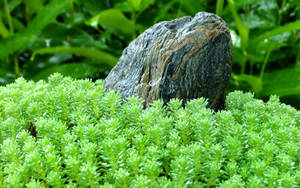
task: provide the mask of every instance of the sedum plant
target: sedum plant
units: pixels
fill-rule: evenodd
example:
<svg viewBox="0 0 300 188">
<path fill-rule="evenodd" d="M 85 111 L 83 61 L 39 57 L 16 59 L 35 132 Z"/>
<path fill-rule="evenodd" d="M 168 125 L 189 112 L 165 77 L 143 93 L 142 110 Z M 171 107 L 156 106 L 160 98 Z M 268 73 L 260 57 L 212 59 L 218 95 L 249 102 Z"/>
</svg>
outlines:
<svg viewBox="0 0 300 188">
<path fill-rule="evenodd" d="M 143 109 L 142 101 L 137 98 L 131 97 L 123 101 L 117 93 L 105 92 L 101 80 L 94 82 L 87 80 L 75 80 L 54 73 L 47 81 L 32 82 L 20 78 L 14 83 L 0 88 L 0 187 L 187 187 L 296 187 L 300 186 L 300 170 L 299 166 L 300 152 L 300 112 L 289 106 L 281 103 L 276 96 L 271 96 L 267 103 L 253 98 L 253 94 L 236 91 L 229 94 L 226 100 L 226 110 L 215 112 L 206 108 L 207 101 L 202 98 L 189 101 L 184 108 L 179 99 L 172 99 L 167 106 L 163 106 L 163 101 L 155 101 L 149 109 Z"/>
</svg>

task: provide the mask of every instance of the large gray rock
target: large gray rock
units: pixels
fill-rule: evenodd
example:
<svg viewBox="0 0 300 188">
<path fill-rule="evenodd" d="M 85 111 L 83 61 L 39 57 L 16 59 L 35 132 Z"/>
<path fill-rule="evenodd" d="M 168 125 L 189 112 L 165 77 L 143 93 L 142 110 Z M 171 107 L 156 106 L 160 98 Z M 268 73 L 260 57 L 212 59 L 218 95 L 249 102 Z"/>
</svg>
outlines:
<svg viewBox="0 0 300 188">
<path fill-rule="evenodd" d="M 232 46 L 230 33 L 224 21 L 219 17 L 213 14 L 204 12 L 199 12 L 193 17 L 184 17 L 169 21 L 164 21 L 154 25 L 148 29 L 134 40 L 129 45 L 124 51 L 116 66 L 112 70 L 105 80 L 104 84 L 105 88 L 109 91 L 113 90 L 119 92 L 123 97 L 134 96 L 138 96 L 144 99 L 144 104 L 147 108 L 151 102 L 157 99 L 161 99 L 166 103 L 172 98 L 181 98 L 185 104 L 186 100 L 202 97 L 208 98 L 209 103 L 208 107 L 217 110 L 224 107 L 225 91 L 230 78 L 232 63 Z"/>
</svg>

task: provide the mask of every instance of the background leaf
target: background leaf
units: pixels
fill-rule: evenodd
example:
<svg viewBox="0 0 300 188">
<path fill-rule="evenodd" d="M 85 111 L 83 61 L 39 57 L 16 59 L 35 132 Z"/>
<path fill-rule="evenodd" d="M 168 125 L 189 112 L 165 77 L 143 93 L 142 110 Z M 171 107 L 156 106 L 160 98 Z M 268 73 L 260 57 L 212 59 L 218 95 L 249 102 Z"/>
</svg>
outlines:
<svg viewBox="0 0 300 188">
<path fill-rule="evenodd" d="M 251 41 L 252 45 L 257 45 L 257 43 L 262 41 L 264 40 L 280 34 L 287 32 L 298 30 L 300 30 L 300 20 L 298 20 L 293 22 L 292 22 L 282 26 L 276 27 L 275 29 L 268 31 L 257 37 L 252 40 Z"/>
<path fill-rule="evenodd" d="M 242 48 L 246 48 L 248 44 L 249 31 L 248 29 L 245 25 L 237 12 L 235 5 L 235 1 L 233 0 L 228 0 L 229 6 L 230 8 L 235 21 L 237 29 L 241 37 L 241 40 Z"/>
<path fill-rule="evenodd" d="M 177 1 L 178 0 L 172 0 L 162 6 L 157 13 L 154 20 L 155 23 L 162 20 L 166 15 L 167 13 Z"/>
<path fill-rule="evenodd" d="M 142 2 L 142 0 L 128 0 L 128 1 L 133 9 L 135 10 L 139 10 L 141 6 Z"/>
<path fill-rule="evenodd" d="M 112 67 L 113 66 L 115 65 L 118 59 L 108 53 L 90 48 L 80 48 L 63 46 L 59 46 L 57 47 L 49 48 L 45 48 L 37 50 L 33 54 L 31 59 L 34 60 L 35 56 L 38 54 L 48 54 L 65 53 L 74 54 L 79 56 L 83 56 L 96 59 L 97 61 L 98 59 L 99 64 L 105 64 Z"/>
<path fill-rule="evenodd" d="M 285 96 L 296 95 L 300 95 L 300 68 L 285 68 L 287 69 L 283 69 L 276 71 L 264 74 L 263 84 L 264 86 L 262 91 L 259 96 L 267 96 L 273 94 L 275 94 L 281 97 Z"/>
<path fill-rule="evenodd" d="M 134 27 L 133 23 L 127 18 L 124 15 L 120 10 L 116 9 L 109 9 L 99 13 L 99 14 L 90 19 L 87 23 L 89 25 L 96 27 L 100 24 L 111 29 L 118 31 L 120 31 L 125 34 L 133 34 L 135 30 Z"/>
<path fill-rule="evenodd" d="M 61 13 L 62 13 L 72 0 L 63 0 L 65 1 L 57 0 L 52 0 L 44 7 L 22 32 L 16 34 L 8 38 L 4 39 L 0 39 L 0 60 L 15 52 L 19 52 L 25 49 L 27 44 L 40 32 L 41 32 L 43 28 L 51 22 Z"/>
<path fill-rule="evenodd" d="M 35 81 L 46 79 L 52 74 L 57 72 L 60 73 L 65 76 L 70 76 L 74 78 L 84 78 L 92 75 L 100 71 L 102 71 L 102 68 L 100 67 L 96 67 L 83 62 L 84 63 L 72 63 L 57 65 L 53 66 L 42 71 L 33 77 L 32 79 Z"/>
<path fill-rule="evenodd" d="M 1 13 L 0 16 L 0 36 L 1 34 L 3 38 L 5 38 L 9 36 L 10 34 L 10 33 L 3 23 L 1 17 Z"/>
<path fill-rule="evenodd" d="M 105 1 L 93 0 L 85 0 L 79 1 L 81 0 L 77 1 L 79 0 L 75 1 L 74 1 L 77 5 L 82 7 L 92 15 L 95 15 L 101 11 L 109 7 L 106 6 L 106 5 Z"/>
<path fill-rule="evenodd" d="M 262 89 L 263 85 L 262 86 L 262 82 L 260 78 L 256 76 L 244 74 L 240 74 L 242 75 L 233 75 L 233 77 L 235 80 L 247 82 L 251 86 L 255 93 L 259 93 Z"/>
<path fill-rule="evenodd" d="M 148 8 L 153 4 L 155 3 L 155 0 L 142 0 L 142 3 L 140 7 L 139 11 L 142 11 Z"/>
<path fill-rule="evenodd" d="M 197 12 L 204 11 L 205 11 L 204 4 L 204 3 L 198 0 L 191 0 L 185 1 L 187 0 L 182 0 L 181 2 L 182 8 L 186 13 L 187 11 L 189 15 L 193 15 L 197 13 Z"/>
</svg>

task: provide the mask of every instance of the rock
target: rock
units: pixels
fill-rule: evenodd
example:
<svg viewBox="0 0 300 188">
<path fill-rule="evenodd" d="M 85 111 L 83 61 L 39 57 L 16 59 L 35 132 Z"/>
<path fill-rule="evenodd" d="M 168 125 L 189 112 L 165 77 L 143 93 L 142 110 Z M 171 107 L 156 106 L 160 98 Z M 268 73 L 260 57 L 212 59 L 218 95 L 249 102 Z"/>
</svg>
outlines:
<svg viewBox="0 0 300 188">
<path fill-rule="evenodd" d="M 145 107 L 148 107 L 151 102 L 157 99 L 161 99 L 166 103 L 172 98 L 177 98 L 182 99 L 184 104 L 191 99 L 202 97 L 208 98 L 208 107 L 217 110 L 224 107 L 225 93 L 230 78 L 232 66 L 232 46 L 230 33 L 224 21 L 216 15 L 204 12 L 199 12 L 193 17 L 188 16 L 169 21 L 165 21 L 158 23 L 151 27 L 141 34 L 133 41 L 129 45 L 124 51 L 117 64 L 111 71 L 104 82 L 104 87 L 109 91 L 113 90 L 119 92 L 123 97 L 134 96 L 140 96 L 144 101 Z"/>
</svg>

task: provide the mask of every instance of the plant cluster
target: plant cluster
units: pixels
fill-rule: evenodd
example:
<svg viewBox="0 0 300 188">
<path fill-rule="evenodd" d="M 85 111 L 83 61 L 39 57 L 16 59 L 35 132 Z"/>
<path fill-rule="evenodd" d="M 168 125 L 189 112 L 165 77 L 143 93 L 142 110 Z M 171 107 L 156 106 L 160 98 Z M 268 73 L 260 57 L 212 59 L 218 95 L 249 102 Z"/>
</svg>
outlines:
<svg viewBox="0 0 300 188">
<path fill-rule="evenodd" d="M 51 74 L 57 72 L 75 78 L 104 78 L 117 61 L 125 47 L 139 34 L 159 21 L 174 19 L 183 16 L 193 16 L 200 11 L 204 11 L 216 13 L 226 21 L 231 31 L 234 47 L 234 66 L 231 86 L 232 90 L 238 89 L 247 91 L 251 90 L 259 97 L 266 97 L 271 94 L 275 94 L 281 97 L 289 97 L 291 103 L 299 105 L 300 90 L 298 85 L 300 78 L 300 0 L 294 0 L 149 0 L 50 0 L 0 0 L 0 84 L 4 85 L 12 82 L 19 76 L 35 80 L 45 79 Z"/>
<path fill-rule="evenodd" d="M 163 106 L 163 101 L 155 101 L 150 108 L 144 109 L 141 101 L 137 98 L 131 97 L 123 101 L 118 94 L 111 92 L 105 92 L 101 81 L 92 82 L 88 80 L 75 80 L 55 74 L 50 77 L 48 82 L 42 81 L 37 82 L 27 81 L 22 78 L 17 79 L 15 83 L 0 88 L 0 187 L 144 187 L 200 187 L 204 186 L 233 187 L 295 187 L 300 186 L 300 148 L 300 112 L 289 106 L 281 103 L 276 96 L 272 96 L 267 103 L 253 98 L 253 94 L 238 91 L 230 93 L 226 98 L 226 110 L 215 112 L 206 108 L 207 101 L 202 98 L 189 101 L 184 108 L 179 99 L 172 99 L 167 106 Z"/>
</svg>

